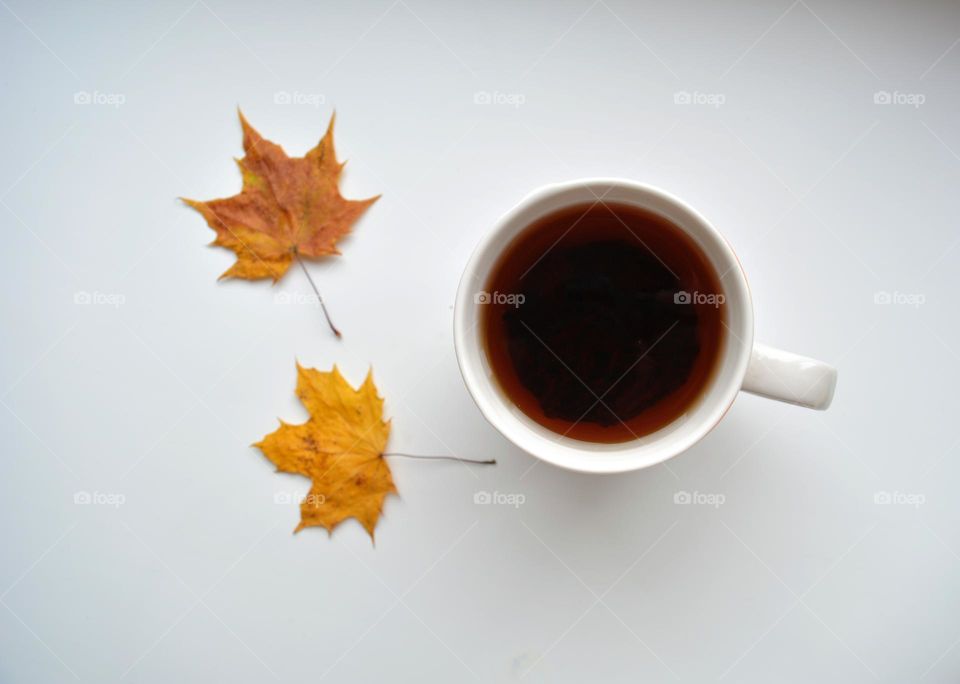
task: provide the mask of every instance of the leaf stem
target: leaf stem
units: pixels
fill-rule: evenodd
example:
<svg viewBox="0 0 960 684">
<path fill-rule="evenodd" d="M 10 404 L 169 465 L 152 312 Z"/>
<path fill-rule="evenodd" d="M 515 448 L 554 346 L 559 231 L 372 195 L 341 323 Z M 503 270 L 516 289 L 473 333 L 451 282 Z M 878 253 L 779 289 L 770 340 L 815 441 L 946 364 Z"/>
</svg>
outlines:
<svg viewBox="0 0 960 684">
<path fill-rule="evenodd" d="M 307 278 L 314 291 L 319 302 L 326 320 L 330 328 L 337 338 L 342 338 L 341 333 L 333 324 L 321 295 L 316 285 L 299 254 L 298 250 L 294 246 L 293 253 L 296 259 Z"/>
<path fill-rule="evenodd" d="M 455 457 L 447 455 L 416 455 L 404 453 L 391 452 L 382 454 L 385 457 L 402 457 L 415 459 L 434 460 L 450 460 L 464 463 L 483 464 L 496 464 L 496 459 L 481 460 Z"/>
</svg>

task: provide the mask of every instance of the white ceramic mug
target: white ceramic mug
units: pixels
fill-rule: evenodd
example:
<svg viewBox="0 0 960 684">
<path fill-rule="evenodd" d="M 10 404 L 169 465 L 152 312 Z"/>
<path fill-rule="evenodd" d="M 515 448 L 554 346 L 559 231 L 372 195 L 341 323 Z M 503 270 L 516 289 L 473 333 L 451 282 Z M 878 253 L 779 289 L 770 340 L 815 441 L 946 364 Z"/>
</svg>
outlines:
<svg viewBox="0 0 960 684">
<path fill-rule="evenodd" d="M 836 385 L 837 370 L 825 363 L 754 343 L 753 309 L 748 283 L 736 255 L 721 234 L 703 217 L 684 202 L 654 187 L 623 179 L 587 179 L 551 185 L 534 191 L 504 216 L 480 242 L 468 262 L 457 292 L 454 316 L 454 338 L 459 366 L 466 386 L 485 418 L 513 443 L 530 454 L 555 465 L 582 472 L 611 473 L 640 469 L 662 462 L 688 449 L 713 429 L 729 409 L 740 390 L 815 409 L 827 409 Z M 521 231 L 539 218 L 568 206 L 605 201 L 636 206 L 661 214 L 695 240 L 720 276 L 725 298 L 727 336 L 714 376 L 697 401 L 681 416 L 655 432 L 627 442 L 611 444 L 584 442 L 559 435 L 526 416 L 501 389 L 488 362 L 479 325 L 483 299 L 476 294 L 483 291 L 490 273 L 505 249 Z"/>
</svg>

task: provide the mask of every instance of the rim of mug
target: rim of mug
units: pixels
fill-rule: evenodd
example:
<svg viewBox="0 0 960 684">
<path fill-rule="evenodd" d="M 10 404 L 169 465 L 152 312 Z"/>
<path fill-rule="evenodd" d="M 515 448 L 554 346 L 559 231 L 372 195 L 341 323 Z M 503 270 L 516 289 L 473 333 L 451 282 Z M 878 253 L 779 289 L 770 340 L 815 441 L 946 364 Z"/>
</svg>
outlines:
<svg viewBox="0 0 960 684">
<path fill-rule="evenodd" d="M 535 189 L 499 218 L 480 240 L 469 258 L 458 285 L 454 311 L 454 341 L 458 365 L 466 387 L 485 419 L 511 442 L 534 457 L 560 467 L 578 472 L 615 473 L 641 469 L 661 463 L 692 447 L 714 428 L 733 404 L 740 390 L 753 346 L 753 309 L 749 285 L 737 255 L 722 234 L 698 212 L 681 199 L 657 187 L 628 179 L 599 177 L 554 183 Z M 538 206 L 569 193 L 586 191 L 600 202 L 615 190 L 633 194 L 633 198 L 621 197 L 611 198 L 611 202 L 633 204 L 664 215 L 698 243 L 715 269 L 726 265 L 725 273 L 720 273 L 725 295 L 730 294 L 729 281 L 736 292 L 739 330 L 734 331 L 727 321 L 723 355 L 706 391 L 692 407 L 704 414 L 694 423 L 686 413 L 655 432 L 629 441 L 614 443 L 587 442 L 559 435 L 525 415 L 505 394 L 489 367 L 481 337 L 479 308 L 473 297 L 474 292 L 484 287 L 491 268 L 518 234 L 538 218 L 568 206 L 589 202 L 591 198 L 575 198 L 535 211 Z M 725 256 L 726 264 L 717 264 L 716 253 Z M 478 273 L 478 266 L 483 260 L 490 263 Z M 710 406 L 705 405 L 706 395 L 714 395 Z M 670 215 L 657 209 L 671 209 Z M 723 385 L 720 375 L 727 377 Z"/>
</svg>

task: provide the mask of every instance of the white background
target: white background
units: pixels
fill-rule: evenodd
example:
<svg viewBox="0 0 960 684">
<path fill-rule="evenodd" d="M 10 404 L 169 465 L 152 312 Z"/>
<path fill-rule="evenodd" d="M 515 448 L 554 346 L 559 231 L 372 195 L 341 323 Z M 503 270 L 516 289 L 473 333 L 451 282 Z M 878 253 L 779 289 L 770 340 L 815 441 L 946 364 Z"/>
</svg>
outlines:
<svg viewBox="0 0 960 684">
<path fill-rule="evenodd" d="M 949 2 L 627 2 L 623 0 L 476 3 L 405 0 L 370 2 L 2 2 L 0 9 L 3 91 L 0 189 L 3 352 L 0 368 L 0 527 L 0 682 L 516 681 L 955 682 L 960 678 L 960 499 L 957 492 L 958 262 L 960 7 Z M 737 250 L 754 289 L 758 339 L 837 364 L 841 377 L 833 408 L 822 414 L 742 395 L 721 425 L 697 447 L 660 467 L 625 475 L 592 477 L 561 471 L 521 454 L 484 422 L 461 383 L 451 342 L 451 312 L 457 279 L 473 245 L 503 211 L 541 184 L 591 175 L 622 176 L 658 185 L 690 202 L 723 231 Z M 216 282 L 234 255 L 205 245 L 213 234 L 177 197 L 207 199 L 237 193 L 241 179 L 230 157 L 241 155 L 237 105 L 264 135 L 300 155 L 319 139 L 334 108 L 347 197 L 384 193 L 334 259 L 310 265 L 345 339 L 333 340 L 296 269 L 278 283 Z M 325 369 L 336 362 L 353 384 L 372 366 L 393 425 L 390 450 L 498 459 L 497 467 L 391 460 L 401 497 L 388 500 L 374 546 L 356 522 L 292 536 L 298 507 L 274 500 L 307 492 L 306 479 L 278 474 L 251 444 L 278 425 L 306 416 L 294 397 L 295 361 Z M 474 504 L 477 492 L 523 495 L 520 507 Z M 677 492 L 721 495 L 721 506 L 674 504 Z M 73 503 L 80 491 L 124 497 L 122 506 Z M 681 90 L 716 104 L 675 104 Z M 878 91 L 889 91 L 893 104 L 874 104 Z"/>
</svg>

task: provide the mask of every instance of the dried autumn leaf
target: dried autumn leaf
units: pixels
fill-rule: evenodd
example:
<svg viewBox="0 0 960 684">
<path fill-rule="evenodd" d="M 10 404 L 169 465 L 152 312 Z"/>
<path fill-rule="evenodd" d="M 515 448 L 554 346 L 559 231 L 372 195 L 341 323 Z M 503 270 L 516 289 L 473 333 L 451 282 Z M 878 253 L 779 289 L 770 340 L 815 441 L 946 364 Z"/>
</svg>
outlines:
<svg viewBox="0 0 960 684">
<path fill-rule="evenodd" d="M 379 397 L 370 372 L 359 389 L 352 388 L 335 366 L 327 373 L 297 365 L 298 378 L 296 393 L 310 414 L 309 421 L 296 426 L 281 421 L 281 427 L 256 444 L 280 472 L 294 473 L 310 478 L 312 482 L 309 494 L 301 504 L 301 521 L 295 532 L 309 526 L 322 526 L 330 532 L 343 520 L 353 517 L 360 521 L 372 538 L 386 495 L 397 492 L 388 466 L 383 456 L 391 425 L 382 418 L 383 399 Z"/>
<path fill-rule="evenodd" d="M 380 196 L 358 201 L 344 199 L 340 193 L 338 184 L 343 165 L 336 158 L 333 139 L 334 116 L 320 142 L 303 157 L 288 157 L 281 147 L 262 137 L 240 113 L 245 157 L 236 161 L 242 173 L 243 185 L 240 195 L 208 201 L 182 200 L 202 215 L 216 234 L 213 244 L 229 248 L 236 253 L 237 260 L 222 276 L 253 280 L 271 278 L 276 282 L 288 269 L 296 255 L 318 257 L 340 254 L 335 245 L 349 231 L 356 220 Z"/>
</svg>

